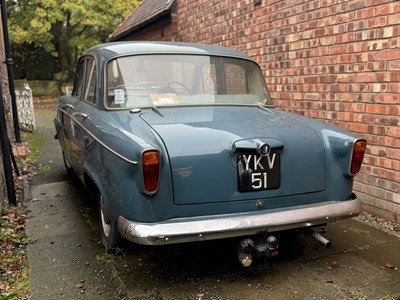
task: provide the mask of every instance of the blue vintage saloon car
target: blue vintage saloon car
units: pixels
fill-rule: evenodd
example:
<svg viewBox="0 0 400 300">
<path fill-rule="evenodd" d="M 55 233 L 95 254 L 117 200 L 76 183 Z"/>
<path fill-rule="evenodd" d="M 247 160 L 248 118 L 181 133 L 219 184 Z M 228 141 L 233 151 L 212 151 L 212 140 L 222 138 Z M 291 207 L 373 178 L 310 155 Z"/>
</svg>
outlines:
<svg viewBox="0 0 400 300">
<path fill-rule="evenodd" d="M 312 119 L 282 111 L 273 106 L 260 67 L 246 54 L 231 49 L 213 46 L 178 43 L 144 42 L 123 42 L 98 45 L 86 51 L 79 60 L 72 94 L 61 98 L 56 107 L 55 125 L 67 170 L 75 172 L 85 185 L 98 199 L 102 241 L 106 249 L 113 249 L 123 237 L 139 244 L 156 245 L 236 237 L 243 237 L 240 250 L 246 257 L 241 263 L 248 265 L 254 251 L 271 250 L 274 256 L 278 247 L 272 233 L 283 230 L 308 228 L 355 216 L 361 212 L 362 204 L 352 192 L 354 176 L 359 172 L 367 142 L 354 134 Z M 269 240 L 260 246 L 254 236 L 262 236 Z"/>
</svg>

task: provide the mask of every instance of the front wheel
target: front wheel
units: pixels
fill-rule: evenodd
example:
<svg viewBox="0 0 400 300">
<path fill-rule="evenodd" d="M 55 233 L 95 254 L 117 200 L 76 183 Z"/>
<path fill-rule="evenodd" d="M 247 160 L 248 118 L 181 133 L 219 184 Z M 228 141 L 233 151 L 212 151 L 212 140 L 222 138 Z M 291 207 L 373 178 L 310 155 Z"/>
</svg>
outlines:
<svg viewBox="0 0 400 300">
<path fill-rule="evenodd" d="M 113 219 L 109 212 L 109 210 L 104 200 L 103 196 L 99 192 L 99 216 L 100 228 L 101 240 L 107 252 L 111 251 L 116 248 L 121 244 L 122 238 L 118 230 L 117 221 Z"/>
</svg>

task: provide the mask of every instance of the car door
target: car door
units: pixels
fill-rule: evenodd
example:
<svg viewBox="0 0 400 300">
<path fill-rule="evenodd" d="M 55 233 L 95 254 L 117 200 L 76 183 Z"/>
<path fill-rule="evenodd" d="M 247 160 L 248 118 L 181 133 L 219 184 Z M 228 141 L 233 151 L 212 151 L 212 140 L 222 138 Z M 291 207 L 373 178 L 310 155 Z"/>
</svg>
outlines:
<svg viewBox="0 0 400 300">
<path fill-rule="evenodd" d="M 74 129 L 75 136 L 74 141 L 76 142 L 74 151 L 75 158 L 77 176 L 83 176 L 83 168 L 86 158 L 86 149 L 91 140 L 90 125 L 91 120 L 90 116 L 96 108 L 96 84 L 97 80 L 96 73 L 96 63 L 93 57 L 86 57 L 84 60 L 84 70 L 85 68 L 82 93 L 80 95 L 74 109 L 75 131 Z"/>
<path fill-rule="evenodd" d="M 97 80 L 96 75 L 96 66 L 94 58 L 90 57 L 82 57 L 78 63 L 73 93 L 71 97 L 62 106 L 63 115 L 62 120 L 64 130 L 63 131 L 63 140 L 67 164 L 73 167 L 78 176 L 82 178 L 83 174 L 83 166 L 86 158 L 85 149 L 85 143 L 87 143 L 88 137 L 90 134 L 86 128 L 90 113 L 95 109 L 96 99 L 96 84 Z"/>
<path fill-rule="evenodd" d="M 74 83 L 74 87 L 71 96 L 64 97 L 66 101 L 61 101 L 59 109 L 60 115 L 60 119 L 62 130 L 60 134 L 60 141 L 62 145 L 64 156 L 65 162 L 67 167 L 71 167 L 77 172 L 77 155 L 78 151 L 77 134 L 77 128 L 75 116 L 77 115 L 76 107 L 80 100 L 81 96 L 83 94 L 85 75 L 85 60 L 80 60 L 78 63 Z"/>
</svg>

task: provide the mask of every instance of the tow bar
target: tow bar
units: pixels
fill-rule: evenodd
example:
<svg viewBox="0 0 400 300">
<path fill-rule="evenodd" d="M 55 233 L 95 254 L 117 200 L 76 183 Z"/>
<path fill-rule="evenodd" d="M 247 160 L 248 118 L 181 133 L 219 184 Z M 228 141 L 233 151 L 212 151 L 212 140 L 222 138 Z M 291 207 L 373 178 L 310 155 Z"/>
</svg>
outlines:
<svg viewBox="0 0 400 300">
<path fill-rule="evenodd" d="M 247 238 L 240 241 L 238 251 L 238 258 L 240 263 L 245 267 L 249 267 L 252 263 L 254 258 L 259 259 L 265 257 L 274 257 L 278 255 L 278 242 L 276 236 L 270 236 L 266 238 L 264 237 L 259 237 L 256 239 Z"/>
</svg>

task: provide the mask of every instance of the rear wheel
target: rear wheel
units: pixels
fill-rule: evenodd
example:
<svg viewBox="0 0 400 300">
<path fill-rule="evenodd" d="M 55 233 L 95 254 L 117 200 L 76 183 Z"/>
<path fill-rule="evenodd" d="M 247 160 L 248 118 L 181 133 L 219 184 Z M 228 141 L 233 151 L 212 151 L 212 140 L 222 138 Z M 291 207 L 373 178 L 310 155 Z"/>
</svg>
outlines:
<svg viewBox="0 0 400 300">
<path fill-rule="evenodd" d="M 122 238 L 118 230 L 117 221 L 113 219 L 109 212 L 109 210 L 104 200 L 103 196 L 99 192 L 99 216 L 100 228 L 101 240 L 107 252 L 111 251 L 116 248 L 121 244 Z"/>
</svg>

